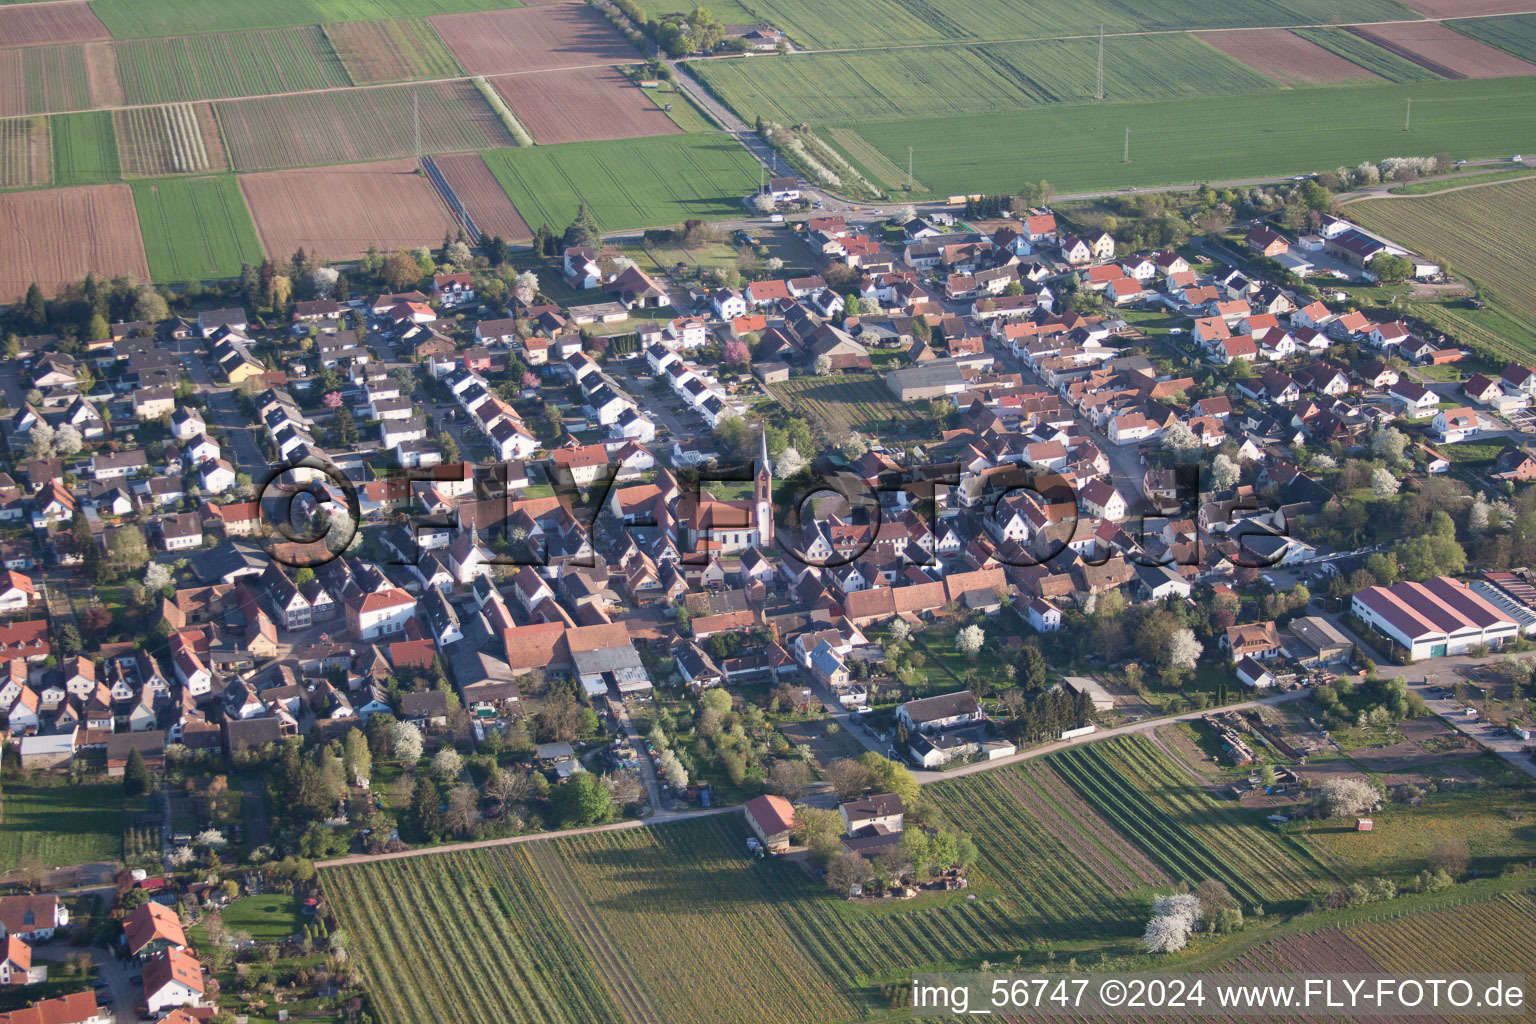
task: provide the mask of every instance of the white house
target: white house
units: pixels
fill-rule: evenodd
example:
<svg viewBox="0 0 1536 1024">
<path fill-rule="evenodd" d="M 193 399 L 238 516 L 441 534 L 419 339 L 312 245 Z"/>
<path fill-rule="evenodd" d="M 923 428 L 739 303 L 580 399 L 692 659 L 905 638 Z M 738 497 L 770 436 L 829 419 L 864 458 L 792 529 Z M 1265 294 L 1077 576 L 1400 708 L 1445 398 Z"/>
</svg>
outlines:
<svg viewBox="0 0 1536 1024">
<path fill-rule="evenodd" d="M 54 936 L 56 929 L 67 928 L 70 920 L 69 910 L 58 897 L 51 895 L 16 895 L 0 898 L 0 935 L 18 938 L 24 942 L 31 944 L 50 941 Z"/>
<path fill-rule="evenodd" d="M 1453 409 L 1443 410 L 1435 415 L 1431 429 L 1439 440 L 1446 443 L 1456 443 L 1476 434 L 1479 428 L 1479 419 L 1475 410 L 1467 407 L 1458 407 Z"/>
<path fill-rule="evenodd" d="M 200 482 L 204 491 L 211 494 L 218 494 L 228 490 L 236 485 L 236 473 L 232 465 L 226 460 L 220 458 L 203 466 L 200 472 Z"/>
<path fill-rule="evenodd" d="M 1050 602 L 1040 598 L 1035 598 L 1029 605 L 1025 613 L 1025 617 L 1030 626 L 1038 632 L 1053 632 L 1061 628 L 1063 617 L 1061 611 Z"/>
<path fill-rule="evenodd" d="M 149 1014 L 162 1015 L 172 1010 L 186 1006 L 201 1006 L 205 990 L 201 964 L 185 950 L 170 948 L 146 961 L 143 968 L 143 994 Z"/>
<path fill-rule="evenodd" d="M 354 596 L 346 602 L 346 617 L 349 630 L 361 640 L 370 640 L 403 632 L 408 621 L 414 617 L 416 610 L 416 598 L 403 590 L 393 587 L 388 589 Z"/>
</svg>

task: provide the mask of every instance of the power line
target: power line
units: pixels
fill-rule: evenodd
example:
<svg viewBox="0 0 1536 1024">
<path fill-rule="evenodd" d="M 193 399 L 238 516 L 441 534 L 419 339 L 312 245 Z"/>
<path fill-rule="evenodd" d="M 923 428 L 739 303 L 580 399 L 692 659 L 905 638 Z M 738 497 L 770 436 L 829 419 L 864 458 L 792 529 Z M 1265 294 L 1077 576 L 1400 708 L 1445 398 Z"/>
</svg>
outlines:
<svg viewBox="0 0 1536 1024">
<path fill-rule="evenodd" d="M 1404 131 L 1406 132 L 1410 130 L 1411 126 L 1411 96 L 1407 100 L 1407 106 Z"/>
<path fill-rule="evenodd" d="M 1130 163 L 1129 152 L 1130 128 L 1126 125 L 1125 132 L 1123 163 Z"/>
</svg>

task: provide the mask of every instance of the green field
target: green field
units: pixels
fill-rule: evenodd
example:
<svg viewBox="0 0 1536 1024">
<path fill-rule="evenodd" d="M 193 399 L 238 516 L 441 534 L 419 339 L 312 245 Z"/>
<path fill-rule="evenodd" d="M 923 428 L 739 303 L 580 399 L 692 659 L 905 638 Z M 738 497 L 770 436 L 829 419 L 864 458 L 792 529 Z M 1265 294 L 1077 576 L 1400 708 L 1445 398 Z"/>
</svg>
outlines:
<svg viewBox="0 0 1536 1024">
<path fill-rule="evenodd" d="M 232 165 L 241 171 L 351 163 L 415 155 L 414 104 L 419 99 L 421 146 L 424 153 L 464 152 L 516 145 L 500 118 L 469 81 L 442 81 L 413 86 L 391 86 L 217 102 L 215 109 Z"/>
<path fill-rule="evenodd" d="M 139 104 L 246 96 L 351 85 L 351 80 L 320 28 L 310 26 L 299 28 L 123 41 L 115 45 L 120 77 L 128 103 Z"/>
<path fill-rule="evenodd" d="M 937 195 L 1015 191 L 1021 181 L 1047 179 L 1061 192 L 1297 174 L 1408 153 L 1450 152 L 1459 157 L 1497 156 L 1536 149 L 1536 122 L 1527 115 L 1536 101 L 1536 78 L 1428 82 L 1410 88 L 1392 85 L 1291 90 L 1194 100 L 1062 105 L 998 115 L 908 119 L 851 126 L 895 164 L 905 166 L 908 146 L 914 147 L 914 174 Z M 1413 131 L 1402 132 L 1405 101 L 1412 94 Z M 1131 127 L 1131 163 L 1121 163 L 1126 128 Z"/>
<path fill-rule="evenodd" d="M 1102 25 L 1109 33 L 1175 29 L 1314 24 L 1418 18 L 1417 14 L 1391 0 L 1243 0 L 1221 5 L 1194 5 L 1178 0 L 1153 0 L 1135 4 L 1121 0 L 922 0 L 749 0 L 751 8 L 761 19 L 786 31 L 800 48 L 863 47 L 945 40 L 982 40 L 1044 38 L 1079 34 L 1096 36 Z"/>
<path fill-rule="evenodd" d="M 55 115 L 49 120 L 52 143 L 54 183 L 60 185 L 83 185 L 109 183 L 119 180 L 120 172 L 111 114 L 105 111 Z"/>
<path fill-rule="evenodd" d="M 677 224 L 689 218 L 718 219 L 743 214 L 742 198 L 758 186 L 758 165 L 732 137 L 714 133 L 665 136 L 627 140 L 501 150 L 484 154 L 487 164 L 530 227 L 546 224 L 558 229 L 574 220 L 579 203 L 585 202 L 603 231 L 611 231 Z"/>
<path fill-rule="evenodd" d="M 898 60 L 883 52 L 827 53 L 744 60 L 698 62 L 691 68 L 749 124 L 758 116 L 788 124 L 806 121 L 852 122 L 901 116 L 912 117 L 1008 111 L 1038 105 L 1092 99 L 1096 83 L 1098 40 L 1077 39 L 967 47 L 905 49 Z M 1187 34 L 1110 38 L 1105 45 L 1105 96 L 1112 101 L 1278 90 L 1275 82 Z"/>
<path fill-rule="evenodd" d="M 0 79 L 7 89 L 18 88 L 21 101 L 12 96 L 0 97 L 0 109 L 10 113 L 25 113 L 29 114 L 82 109 L 92 107 L 83 47 L 78 44 L 32 46 L 0 50 Z"/>
<path fill-rule="evenodd" d="M 1313 29 L 1304 28 L 1294 30 L 1295 34 L 1393 82 L 1404 83 L 1408 82 L 1441 81 L 1441 76 L 1413 62 L 1367 40 L 1342 29 L 1333 28 Z"/>
<path fill-rule="evenodd" d="M 1482 287 L 1484 301 L 1528 326 L 1536 326 L 1536 299 L 1527 285 L 1536 269 L 1536 245 L 1527 229 L 1536 215 L 1536 180 L 1523 180 L 1437 195 L 1396 199 L 1368 200 L 1347 205 L 1348 217 L 1406 246 L 1445 263 L 1449 268 L 1476 281 Z"/>
<path fill-rule="evenodd" d="M 1390 193 L 1396 195 L 1427 195 L 1472 185 L 1490 184 L 1501 181 L 1532 177 L 1536 177 L 1536 168 L 1522 168 L 1482 172 L 1474 170 L 1468 173 L 1432 181 L 1420 181 L 1389 189 Z"/>
<path fill-rule="evenodd" d="M 1536 62 L 1536 15 L 1530 14 L 1451 21 L 1446 24 L 1458 32 L 1505 51 L 1529 62 Z"/>
<path fill-rule="evenodd" d="M 9 871 L 24 857 L 36 857 L 48 868 L 121 859 L 123 834 L 130 821 L 125 808 L 122 786 L 118 783 L 60 786 L 42 786 L 7 780 L 0 808 L 0 871 Z"/>
<path fill-rule="evenodd" d="M 213 177 L 135 180 L 131 186 L 153 282 L 158 283 L 193 281 L 237 276 L 243 263 L 259 264 L 264 256 L 249 210 L 234 175 Z"/>
<path fill-rule="evenodd" d="M 420 17 L 382 21 L 341 23 L 323 27 L 325 35 L 353 81 L 359 85 L 424 78 L 448 77 L 464 74 L 462 69 L 428 22 Z"/>
<path fill-rule="evenodd" d="M 245 30 L 477 11 L 521 6 L 516 0 L 260 0 L 235 4 L 224 0 L 92 0 L 91 7 L 116 39 L 122 39 Z"/>
</svg>

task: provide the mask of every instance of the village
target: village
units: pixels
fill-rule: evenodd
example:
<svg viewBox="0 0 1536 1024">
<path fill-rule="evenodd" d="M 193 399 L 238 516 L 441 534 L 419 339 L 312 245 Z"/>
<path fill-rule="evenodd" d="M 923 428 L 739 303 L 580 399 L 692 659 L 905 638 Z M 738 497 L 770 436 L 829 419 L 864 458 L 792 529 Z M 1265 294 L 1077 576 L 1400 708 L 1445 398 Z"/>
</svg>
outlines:
<svg viewBox="0 0 1536 1024">
<path fill-rule="evenodd" d="M 1307 707 L 1322 738 L 1361 719 L 1384 729 L 1436 709 L 1481 748 L 1530 774 L 1528 673 L 1505 679 L 1497 709 L 1434 696 L 1460 667 L 1528 649 L 1536 628 L 1530 438 L 1536 369 L 1496 361 L 1419 323 L 1364 312 L 1377 281 L 1440 278 L 1441 268 L 1329 211 L 1304 211 L 1305 234 L 1263 215 L 1170 247 L 1133 250 L 1044 202 L 980 196 L 918 210 L 823 209 L 820 194 L 789 176 L 768 181 L 741 228 L 695 229 L 716 263 L 638 261 L 650 240 L 604 239 L 580 221 L 527 258 L 446 238 L 441 253 L 379 255 L 346 275 L 294 258 L 173 315 L 153 292 L 91 279 L 71 297 L 19 307 L 4 351 L 6 470 L 0 479 L 6 797 L 68 809 L 74 785 L 131 798 L 101 826 L 125 853 L 90 860 L 32 853 L 5 862 L 18 893 L 0 898 L 0 986 L 52 986 L 63 936 L 110 936 L 95 995 L 65 992 L 0 1021 L 206 1020 L 275 996 L 341 1006 L 358 990 L 312 863 L 462 841 L 745 808 L 746 856 L 791 853 L 848 897 L 963 888 L 977 850 L 934 820 L 917 787 L 1169 717 L 1207 728 L 1225 765 L 1266 765 L 1271 726 L 1233 710 Z M 262 1000 L 242 945 L 199 959 L 240 905 L 262 898 L 262 875 L 298 910 L 272 933 Z M 325 969 L 270 971 L 328 949 Z M 68 909 L 88 889 L 88 935 Z M 196 949 L 175 907 L 199 920 Z"/>
</svg>

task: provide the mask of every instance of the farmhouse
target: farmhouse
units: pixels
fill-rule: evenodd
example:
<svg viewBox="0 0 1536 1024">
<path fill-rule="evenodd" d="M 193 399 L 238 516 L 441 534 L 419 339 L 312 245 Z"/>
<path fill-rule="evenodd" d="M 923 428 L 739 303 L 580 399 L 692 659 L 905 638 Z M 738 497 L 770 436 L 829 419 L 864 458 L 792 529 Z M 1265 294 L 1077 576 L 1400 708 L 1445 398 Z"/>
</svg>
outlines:
<svg viewBox="0 0 1536 1024">
<path fill-rule="evenodd" d="M 776 795 L 764 794 L 749 800 L 744 807 L 746 821 L 750 829 L 770 852 L 781 853 L 787 850 L 791 844 L 791 833 L 796 823 L 794 810 L 789 801 Z"/>
</svg>

